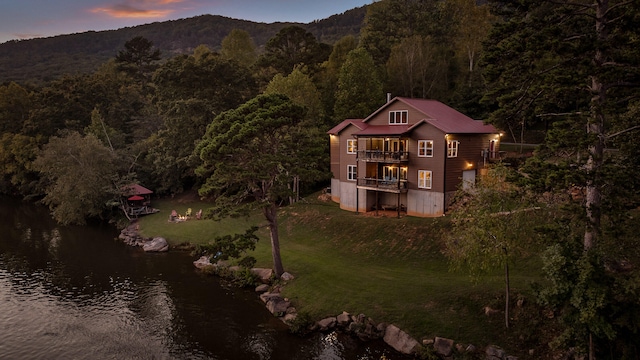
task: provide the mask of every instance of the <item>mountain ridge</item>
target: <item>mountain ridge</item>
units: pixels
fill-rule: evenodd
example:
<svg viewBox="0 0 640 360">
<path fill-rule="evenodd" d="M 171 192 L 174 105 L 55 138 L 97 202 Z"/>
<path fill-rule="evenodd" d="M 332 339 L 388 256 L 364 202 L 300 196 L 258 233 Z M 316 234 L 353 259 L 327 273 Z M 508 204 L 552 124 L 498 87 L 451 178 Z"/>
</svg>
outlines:
<svg viewBox="0 0 640 360">
<path fill-rule="evenodd" d="M 59 78 L 67 74 L 74 75 L 95 71 L 99 66 L 115 56 L 123 47 L 125 42 L 137 36 L 142 36 L 150 40 L 163 54 L 165 58 L 192 52 L 198 45 L 205 45 L 214 50 L 219 50 L 222 39 L 233 29 L 245 30 L 250 34 L 259 49 L 263 48 L 267 41 L 285 26 L 299 26 L 310 32 L 321 42 L 331 44 L 346 35 L 358 36 L 363 23 L 367 5 L 309 23 L 283 22 L 264 23 L 208 14 L 187 18 L 157 22 L 111 30 L 93 31 L 24 40 L 13 40 L 0 44 L 0 85 L 13 81 L 22 84 L 39 84 Z"/>
</svg>

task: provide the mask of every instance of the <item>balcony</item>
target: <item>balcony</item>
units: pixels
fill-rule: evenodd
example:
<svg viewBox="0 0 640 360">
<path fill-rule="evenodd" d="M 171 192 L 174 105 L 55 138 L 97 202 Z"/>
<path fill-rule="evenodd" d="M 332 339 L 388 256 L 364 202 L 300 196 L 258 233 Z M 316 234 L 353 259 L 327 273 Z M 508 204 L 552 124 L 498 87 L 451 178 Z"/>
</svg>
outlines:
<svg viewBox="0 0 640 360">
<path fill-rule="evenodd" d="M 358 153 L 358 159 L 368 162 L 398 163 L 404 162 L 408 162 L 409 158 L 409 152 L 403 151 L 392 151 L 370 150 L 359 150 Z"/>
<path fill-rule="evenodd" d="M 365 189 L 380 191 L 396 193 L 402 193 L 407 191 L 407 181 L 405 180 L 390 179 L 368 178 L 357 178 L 357 187 Z"/>
</svg>

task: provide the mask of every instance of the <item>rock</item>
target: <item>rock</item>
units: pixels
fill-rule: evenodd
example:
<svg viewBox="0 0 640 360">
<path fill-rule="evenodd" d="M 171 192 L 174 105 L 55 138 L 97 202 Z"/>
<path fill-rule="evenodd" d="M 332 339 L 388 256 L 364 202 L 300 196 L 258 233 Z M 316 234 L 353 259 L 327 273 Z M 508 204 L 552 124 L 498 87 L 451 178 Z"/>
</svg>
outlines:
<svg viewBox="0 0 640 360">
<path fill-rule="evenodd" d="M 486 360 L 503 360 L 505 356 L 505 354 L 504 350 L 494 346 L 488 346 L 485 351 L 485 352 L 487 356 Z"/>
<path fill-rule="evenodd" d="M 510 355 L 506 356 L 505 360 L 517 360 L 519 359 L 515 356 Z"/>
<path fill-rule="evenodd" d="M 271 298 L 266 304 L 267 309 L 273 314 L 277 316 L 278 316 L 285 313 L 290 305 L 290 302 L 285 300 L 278 296 L 278 297 Z"/>
<path fill-rule="evenodd" d="M 336 317 L 330 317 L 321 320 L 317 322 L 318 325 L 321 331 L 325 331 L 334 328 L 337 322 L 337 321 Z"/>
<path fill-rule="evenodd" d="M 477 351 L 477 349 L 474 345 L 470 344 L 466 347 L 465 351 L 471 353 L 473 353 Z"/>
<path fill-rule="evenodd" d="M 296 278 L 291 274 L 287 272 L 285 272 L 280 276 L 281 280 L 286 281 L 290 281 L 292 280 Z"/>
<path fill-rule="evenodd" d="M 203 270 L 207 270 L 215 268 L 215 266 L 210 262 L 210 258 L 207 256 L 201 256 L 199 259 L 193 262 L 194 266 L 199 269 Z"/>
<path fill-rule="evenodd" d="M 150 241 L 144 244 L 142 249 L 146 252 L 165 252 L 169 250 L 169 246 L 165 238 L 161 237 L 155 237 Z"/>
<path fill-rule="evenodd" d="M 277 298 L 281 298 L 279 294 L 280 293 L 273 293 L 267 292 L 260 295 L 260 299 L 265 303 L 266 303 L 271 300 Z"/>
<path fill-rule="evenodd" d="M 255 291 L 259 293 L 264 293 L 268 291 L 269 289 L 269 285 L 267 284 L 261 284 L 255 288 Z"/>
<path fill-rule="evenodd" d="M 447 357 L 451 355 L 452 353 L 454 341 L 453 340 L 439 337 L 435 337 L 434 346 L 434 348 L 437 354 L 443 356 Z"/>
<path fill-rule="evenodd" d="M 288 324 L 289 324 L 295 321 L 297 317 L 297 313 L 292 313 L 294 314 L 285 314 L 284 318 L 283 316 L 283 321 Z"/>
<path fill-rule="evenodd" d="M 386 329 L 385 334 L 383 339 L 388 345 L 392 347 L 396 350 L 404 354 L 410 355 L 415 353 L 419 343 L 414 339 L 394 325 L 389 325 Z"/>
<path fill-rule="evenodd" d="M 337 316 L 337 323 L 342 327 L 346 327 L 351 321 L 351 317 L 349 313 L 343 311 L 343 313 Z"/>
<path fill-rule="evenodd" d="M 435 341 L 432 339 L 423 339 L 422 343 L 424 346 L 433 345 Z"/>
<path fill-rule="evenodd" d="M 260 268 L 252 268 L 251 271 L 254 274 L 258 276 L 260 280 L 264 283 L 269 283 L 273 274 L 273 270 L 272 269 Z"/>
</svg>

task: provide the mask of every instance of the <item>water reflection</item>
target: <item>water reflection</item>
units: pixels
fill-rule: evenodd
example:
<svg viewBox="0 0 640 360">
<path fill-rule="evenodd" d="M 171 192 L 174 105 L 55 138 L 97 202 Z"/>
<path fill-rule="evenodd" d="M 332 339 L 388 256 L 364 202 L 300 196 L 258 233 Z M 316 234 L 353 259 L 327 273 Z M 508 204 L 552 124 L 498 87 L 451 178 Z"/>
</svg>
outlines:
<svg viewBox="0 0 640 360">
<path fill-rule="evenodd" d="M 49 218 L 46 210 L 9 199 L 0 199 L 0 233 L 4 236 L 0 241 L 0 357 L 6 359 L 254 359 L 379 360 L 383 354 L 389 358 L 400 359 L 380 343 L 364 343 L 336 333 L 316 334 L 304 339 L 289 334 L 282 323 L 268 313 L 256 295 L 249 291 L 225 287 L 214 278 L 198 273 L 191 264 L 192 259 L 185 253 L 147 254 L 114 240 L 118 232 L 108 227 L 60 227 Z"/>
</svg>

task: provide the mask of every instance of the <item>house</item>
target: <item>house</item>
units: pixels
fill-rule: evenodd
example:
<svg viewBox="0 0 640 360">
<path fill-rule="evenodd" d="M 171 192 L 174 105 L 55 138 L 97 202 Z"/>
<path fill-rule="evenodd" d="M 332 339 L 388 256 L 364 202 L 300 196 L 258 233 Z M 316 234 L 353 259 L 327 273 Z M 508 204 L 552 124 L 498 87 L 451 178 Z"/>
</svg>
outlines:
<svg viewBox="0 0 640 360">
<path fill-rule="evenodd" d="M 339 204 L 342 209 L 358 212 L 365 212 L 379 209 L 401 211 L 412 216 L 427 217 L 442 216 L 447 210 L 447 205 L 453 193 L 461 186 L 466 187 L 475 183 L 476 177 L 486 164 L 497 157 L 501 133 L 494 127 L 473 119 L 438 101 L 395 97 L 365 119 L 347 119 L 328 131 L 330 137 L 331 169 L 333 176 L 331 183 L 331 199 Z"/>
</svg>

